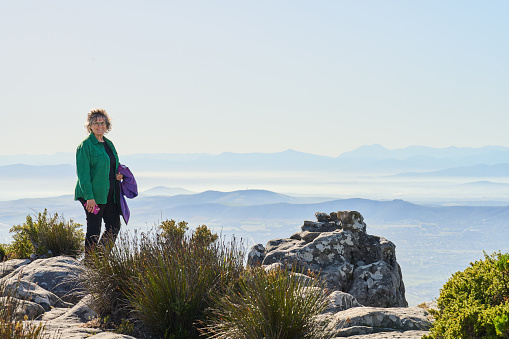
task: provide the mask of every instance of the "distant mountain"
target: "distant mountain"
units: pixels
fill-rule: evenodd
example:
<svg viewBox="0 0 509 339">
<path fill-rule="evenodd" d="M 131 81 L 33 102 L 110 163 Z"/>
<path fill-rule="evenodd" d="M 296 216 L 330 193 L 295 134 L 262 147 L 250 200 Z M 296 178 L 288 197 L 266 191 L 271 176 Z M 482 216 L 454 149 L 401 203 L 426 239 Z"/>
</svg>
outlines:
<svg viewBox="0 0 509 339">
<path fill-rule="evenodd" d="M 186 195 L 166 196 L 142 196 L 127 201 L 132 210 L 133 223 L 150 222 L 160 217 L 161 213 L 165 216 L 185 220 L 191 219 L 216 220 L 229 220 L 226 224 L 239 222 L 250 219 L 298 220 L 311 219 L 316 211 L 329 212 L 340 210 L 359 210 L 370 223 L 414 223 L 445 222 L 456 223 L 468 217 L 467 222 L 479 222 L 483 220 L 506 223 L 509 218 L 509 206 L 436 206 L 415 204 L 399 199 L 383 201 L 357 198 L 351 199 L 344 199 L 322 200 L 325 198 L 295 197 L 264 190 L 242 190 L 229 192 L 207 191 L 200 193 Z M 25 215 L 31 211 L 39 212 L 47 208 L 52 212 L 69 213 L 73 216 L 76 211 L 81 219 L 82 207 L 74 200 L 72 195 L 52 198 L 24 199 L 8 201 L 0 201 L 0 222 L 6 224 L 14 221 L 10 218 L 18 212 Z M 23 217 L 16 222 L 25 221 Z"/>
<path fill-rule="evenodd" d="M 141 192 L 142 195 L 151 196 L 170 196 L 181 195 L 196 194 L 196 192 L 190 191 L 179 187 L 173 188 L 171 188 L 163 186 L 158 186 Z"/>
<path fill-rule="evenodd" d="M 492 187 L 498 188 L 501 187 L 509 187 L 509 183 L 504 183 L 488 181 L 478 181 L 474 182 L 470 182 L 462 184 L 460 185 L 464 186 L 477 187 L 481 188 Z"/>
<path fill-rule="evenodd" d="M 20 164 L 10 165 L 0 166 L 0 178 L 14 179 L 15 178 L 45 178 L 43 177 L 52 178 L 59 178 L 72 176 L 76 177 L 76 171 L 74 166 L 65 164 L 63 165 L 43 165 L 39 166 Z"/>
<path fill-rule="evenodd" d="M 501 146 L 487 146 L 479 148 L 459 147 L 434 148 L 423 146 L 411 146 L 404 148 L 390 150 L 378 144 L 362 146 L 352 151 L 341 154 L 338 158 L 368 158 L 380 160 L 385 159 L 395 159 L 402 160 L 422 156 L 439 159 L 463 159 L 467 158 L 477 163 L 488 161 L 491 163 L 494 161 L 498 162 L 502 159 L 509 159 L 509 148 Z"/>
<path fill-rule="evenodd" d="M 171 196 L 166 197 L 164 196 L 146 197 L 144 203 L 149 204 L 156 210 L 162 210 L 170 208 L 186 206 L 192 206 L 204 204 L 218 204 L 224 206 L 251 206 L 266 205 L 284 203 L 314 203 L 318 201 L 325 201 L 331 199 L 316 197 L 294 197 L 265 190 L 241 190 L 229 192 L 222 192 L 209 190 L 201 193 Z"/>
<path fill-rule="evenodd" d="M 205 170 L 210 171 L 272 171 L 277 170 L 286 171 L 290 170 L 295 171 L 324 169 L 336 167 L 334 158 L 310 154 L 291 150 L 274 153 L 233 153 L 227 152 L 217 155 L 203 154 L 181 155 L 170 154 L 144 155 L 127 155 L 121 156 L 121 161 L 130 167 L 143 171 L 201 171 Z"/>
<path fill-rule="evenodd" d="M 380 174 L 385 175 L 410 172 L 428 172 L 480 165 L 495 165 L 509 162 L 509 147 L 489 146 L 478 148 L 462 148 L 458 147 L 436 148 L 421 146 L 412 146 L 400 149 L 391 150 L 379 145 L 361 146 L 355 150 L 344 153 L 335 158 L 301 152 L 289 149 L 285 151 L 272 153 L 235 153 L 227 152 L 215 155 L 201 153 L 189 154 L 144 154 L 120 155 L 121 162 L 129 166 L 133 173 L 146 172 L 233 172 L 237 171 L 250 172 L 281 172 L 296 173 L 311 172 L 348 173 L 374 175 Z M 0 167 L 7 165 L 22 164 L 36 166 L 45 166 L 61 164 L 74 166 L 74 153 L 58 153 L 51 155 L 20 155 L 0 156 Z"/>
<path fill-rule="evenodd" d="M 60 153 L 48 154 L 26 154 L 4 155 L 0 155 L 0 166 L 18 164 L 39 165 L 50 165 L 71 164 L 75 164 L 75 154 L 66 152 L 58 152 Z"/>
<path fill-rule="evenodd" d="M 414 172 L 397 174 L 396 176 L 403 177 L 477 177 L 481 178 L 500 177 L 509 177 L 509 163 L 502 163 L 498 164 L 492 165 L 481 164 L 465 167 L 458 167 L 435 171 L 427 172 Z"/>
</svg>

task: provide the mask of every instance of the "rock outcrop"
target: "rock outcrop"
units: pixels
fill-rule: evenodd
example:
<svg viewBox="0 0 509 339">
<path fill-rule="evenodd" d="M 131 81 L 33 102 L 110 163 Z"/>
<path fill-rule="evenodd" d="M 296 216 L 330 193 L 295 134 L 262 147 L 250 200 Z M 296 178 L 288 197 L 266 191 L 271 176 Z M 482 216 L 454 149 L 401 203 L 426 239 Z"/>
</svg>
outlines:
<svg viewBox="0 0 509 339">
<path fill-rule="evenodd" d="M 366 225 L 361 214 L 355 211 L 341 211 L 328 214 L 320 212 L 315 213 L 317 221 L 304 221 L 300 232 L 286 239 L 270 240 L 265 247 L 261 243 L 252 247 L 248 255 L 248 265 L 263 265 L 266 270 L 275 269 L 287 263 L 297 263 L 317 273 L 325 280 L 327 288 L 332 292 L 329 296 L 329 306 L 319 318 L 335 325 L 336 338 L 345 337 L 368 339 L 396 338 L 417 339 L 428 333 L 433 320 L 427 311 L 418 307 L 409 308 L 405 296 L 405 291 L 400 267 L 396 260 L 395 245 L 386 239 L 366 233 Z"/>
<path fill-rule="evenodd" d="M 278 239 L 269 241 L 265 247 L 261 244 L 253 246 L 248 255 L 248 265 L 270 265 L 276 263 L 298 263 L 321 275 L 325 280 L 330 290 L 339 291 L 351 294 L 361 305 L 375 307 L 404 307 L 408 306 L 405 296 L 405 291 L 400 267 L 396 260 L 395 245 L 386 239 L 366 233 L 366 225 L 361 214 L 355 211 L 341 211 L 328 214 L 320 212 L 315 213 L 317 221 L 305 221 L 301 228 L 301 232 L 297 233 L 286 239 Z"/>
<path fill-rule="evenodd" d="M 364 335 L 376 333 L 384 333 L 391 332 L 395 333 L 406 332 L 411 332 L 413 335 L 413 331 L 422 332 L 421 336 L 429 330 L 432 321 L 431 317 L 427 311 L 419 307 L 403 308 L 385 308 L 363 307 L 354 307 L 347 310 L 341 311 L 334 314 L 326 314 L 321 317 L 330 317 L 337 321 L 336 326 L 337 332 L 336 337 L 347 337 L 359 335 Z"/>
<path fill-rule="evenodd" d="M 23 319 L 25 315 L 31 321 L 45 323 L 45 333 L 52 337 L 83 339 L 87 338 L 120 339 L 135 339 L 131 336 L 101 331 L 99 328 L 89 328 L 84 324 L 98 316 L 88 305 L 88 298 L 78 282 L 78 277 L 82 270 L 81 265 L 78 261 L 72 258 L 63 256 L 59 256 L 46 259 L 27 260 L 10 260 L 0 263 L 0 287 L 19 302 L 15 313 L 18 318 Z"/>
</svg>

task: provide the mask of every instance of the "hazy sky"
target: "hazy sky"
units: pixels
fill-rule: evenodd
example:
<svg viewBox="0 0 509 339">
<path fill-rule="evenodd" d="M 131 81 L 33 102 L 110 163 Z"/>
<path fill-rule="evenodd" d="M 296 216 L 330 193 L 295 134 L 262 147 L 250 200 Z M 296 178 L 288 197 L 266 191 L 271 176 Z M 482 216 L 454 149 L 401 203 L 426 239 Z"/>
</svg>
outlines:
<svg viewBox="0 0 509 339">
<path fill-rule="evenodd" d="M 459 146 L 509 145 L 509 4 L 508 0 L 474 1 L 380 1 L 295 1 L 212 1 L 79 1 L 2 1 L 0 8 L 0 94 L 2 130 L 0 134 L 0 154 L 72 152 L 86 135 L 83 126 L 87 111 L 95 107 L 105 108 L 114 119 L 114 128 L 110 135 L 120 153 L 166 153 L 278 152 L 289 148 L 305 152 L 334 156 L 366 144 L 378 143 L 392 149 L 416 144 L 436 147 Z"/>
</svg>

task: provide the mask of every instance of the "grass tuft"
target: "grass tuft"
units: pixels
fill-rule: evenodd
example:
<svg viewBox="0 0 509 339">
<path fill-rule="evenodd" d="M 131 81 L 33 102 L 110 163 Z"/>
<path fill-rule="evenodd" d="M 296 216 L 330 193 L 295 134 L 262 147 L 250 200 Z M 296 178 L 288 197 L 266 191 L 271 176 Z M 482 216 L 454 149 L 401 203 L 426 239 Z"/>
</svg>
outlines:
<svg viewBox="0 0 509 339">
<path fill-rule="evenodd" d="M 212 338 L 256 338 L 279 339 L 308 338 L 333 338 L 333 330 L 328 321 L 318 321 L 317 317 L 328 305 L 327 293 L 321 280 L 317 279 L 303 279 L 297 275 L 292 274 L 297 272 L 296 266 L 268 271 L 261 267 L 247 268 L 236 284 L 230 285 L 226 293 L 216 294 L 214 300 L 214 305 L 202 333 Z"/>
<path fill-rule="evenodd" d="M 195 328 L 196 321 L 202 319 L 204 309 L 210 305 L 210 293 L 213 289 L 224 290 L 224 286 L 236 278 L 243 268 L 244 251 L 234 242 L 227 244 L 223 242 L 212 242 L 205 245 L 203 241 L 192 237 L 184 237 L 178 242 L 172 240 L 165 237 L 159 237 L 146 244 L 151 256 L 147 258 L 148 264 L 143 272 L 138 275 L 133 285 L 133 290 L 129 297 L 134 309 L 134 314 L 148 326 L 158 335 L 165 335 L 172 334 L 174 338 L 186 338 L 197 335 Z"/>
<path fill-rule="evenodd" d="M 211 290 L 226 290 L 225 286 L 235 280 L 243 269 L 245 251 L 241 243 L 234 239 L 230 242 L 221 241 L 202 224 L 198 234 L 194 232 L 190 234 L 181 233 L 188 223 L 167 221 L 163 226 L 169 226 L 159 232 L 129 236 L 126 232 L 121 234 L 109 252 L 97 247 L 89 252 L 82 278 L 84 285 L 95 299 L 91 306 L 103 316 L 111 315 L 111 320 L 118 323 L 123 319 L 127 319 L 148 329 L 157 337 L 174 338 L 189 338 L 198 337 L 197 321 L 203 319 L 204 310 L 211 305 Z"/>
</svg>

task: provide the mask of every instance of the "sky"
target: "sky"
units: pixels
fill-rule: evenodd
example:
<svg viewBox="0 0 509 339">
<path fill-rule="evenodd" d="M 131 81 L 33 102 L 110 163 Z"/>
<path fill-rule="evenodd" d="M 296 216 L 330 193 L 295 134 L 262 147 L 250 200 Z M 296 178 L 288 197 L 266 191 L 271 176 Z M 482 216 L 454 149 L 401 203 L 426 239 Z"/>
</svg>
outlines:
<svg viewBox="0 0 509 339">
<path fill-rule="evenodd" d="M 491 145 L 509 146 L 509 20 L 509 4 L 506 0 L 478 1 L 407 1 L 403 0 L 327 1 L 241 1 L 192 0 L 188 1 L 85 1 L 5 1 L 0 4 L 0 93 L 2 132 L 0 136 L 0 155 L 72 152 L 87 135 L 83 126 L 88 110 L 98 107 L 105 108 L 113 119 L 113 130 L 108 134 L 120 154 L 147 153 L 168 153 L 277 152 L 289 149 L 334 157 L 363 145 L 380 144 L 389 148 L 402 148 L 410 145 L 476 147 Z"/>
</svg>

